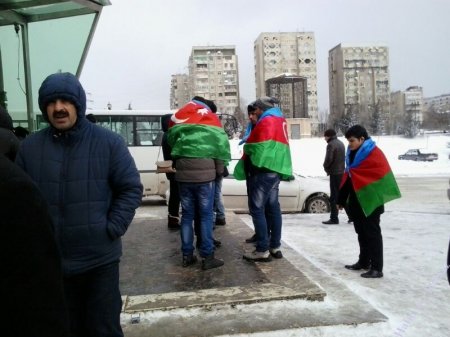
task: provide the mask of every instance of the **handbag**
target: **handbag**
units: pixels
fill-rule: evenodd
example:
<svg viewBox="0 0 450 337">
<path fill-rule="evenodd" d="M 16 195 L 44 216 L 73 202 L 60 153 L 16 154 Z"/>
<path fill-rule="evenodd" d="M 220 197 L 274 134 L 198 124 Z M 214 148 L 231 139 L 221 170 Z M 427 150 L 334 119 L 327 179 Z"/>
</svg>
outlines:
<svg viewBox="0 0 450 337">
<path fill-rule="evenodd" d="M 173 162 L 172 160 L 164 160 L 162 161 L 156 161 L 156 173 L 174 173 L 177 171 L 176 170 L 173 166 L 172 168 Z M 161 151 L 162 145 L 159 148 L 157 159 L 158 159 Z"/>
</svg>

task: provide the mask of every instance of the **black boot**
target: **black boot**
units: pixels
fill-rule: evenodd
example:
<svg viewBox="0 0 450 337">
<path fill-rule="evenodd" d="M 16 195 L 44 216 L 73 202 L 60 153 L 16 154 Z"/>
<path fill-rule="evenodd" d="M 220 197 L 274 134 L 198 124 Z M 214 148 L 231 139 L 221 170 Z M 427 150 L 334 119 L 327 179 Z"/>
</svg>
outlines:
<svg viewBox="0 0 450 337">
<path fill-rule="evenodd" d="M 198 258 L 194 255 L 193 254 L 189 255 L 183 255 L 183 259 L 182 264 L 183 267 L 187 267 L 196 263 L 197 259 Z"/>
<path fill-rule="evenodd" d="M 211 254 L 203 259 L 202 264 L 202 269 L 205 270 L 216 268 L 221 266 L 224 265 L 224 261 L 219 259 L 214 258 L 214 254 Z"/>
</svg>

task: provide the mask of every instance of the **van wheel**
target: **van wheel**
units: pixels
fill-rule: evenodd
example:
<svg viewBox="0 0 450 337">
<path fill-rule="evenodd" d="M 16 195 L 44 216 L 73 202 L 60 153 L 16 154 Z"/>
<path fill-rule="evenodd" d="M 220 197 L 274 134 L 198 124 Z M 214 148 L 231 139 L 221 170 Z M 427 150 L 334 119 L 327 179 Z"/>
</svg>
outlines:
<svg viewBox="0 0 450 337">
<path fill-rule="evenodd" d="M 325 196 L 313 196 L 307 200 L 305 207 L 305 212 L 308 213 L 329 213 L 330 211 L 330 204 L 328 198 Z"/>
</svg>

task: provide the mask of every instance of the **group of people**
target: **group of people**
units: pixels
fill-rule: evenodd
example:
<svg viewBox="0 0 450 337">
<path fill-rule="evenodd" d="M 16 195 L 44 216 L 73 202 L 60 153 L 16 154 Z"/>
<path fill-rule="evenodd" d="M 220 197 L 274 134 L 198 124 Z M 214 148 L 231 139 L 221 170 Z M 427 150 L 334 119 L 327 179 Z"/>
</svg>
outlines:
<svg viewBox="0 0 450 337">
<path fill-rule="evenodd" d="M 214 102 L 200 97 L 195 97 L 170 117 L 170 122 L 163 125 L 166 132 L 162 144 L 165 159 L 173 159 L 175 172 L 170 174 L 170 194 L 168 210 L 168 228 L 176 228 L 178 216 L 178 197 L 181 202 L 181 216 L 180 227 L 183 257 L 182 266 L 187 267 L 196 263 L 197 258 L 194 252 L 194 232 L 196 236 L 198 253 L 202 259 L 202 270 L 221 267 L 225 262 L 213 256 L 217 240 L 213 236 L 213 225 L 225 224 L 225 219 L 221 195 L 221 184 L 230 156 L 228 137 L 222 128 L 220 121 L 215 114 L 216 110 Z M 246 180 L 248 193 L 248 204 L 255 228 L 254 243 L 255 249 L 244 253 L 243 258 L 254 261 L 270 261 L 272 257 L 282 258 L 281 241 L 282 218 L 278 195 L 280 179 L 291 179 L 292 169 L 286 122 L 281 111 L 276 105 L 279 101 L 269 97 L 263 97 L 248 105 L 250 123 L 244 138 L 244 155 L 237 165 L 234 173 L 235 179 Z M 216 219 L 212 220 L 215 213 Z"/>
<path fill-rule="evenodd" d="M 95 124 L 86 118 L 86 94 L 78 79 L 70 73 L 57 73 L 46 77 L 39 90 L 39 107 L 49 126 L 20 140 L 14 135 L 12 121 L 5 109 L 0 108 L 0 222 L 5 231 L 2 237 L 2 265 L 6 277 L 1 278 L 2 299 L 6 302 L 8 310 L 20 312 L 16 319 L 3 327 L 16 336 L 124 336 L 119 322 L 122 303 L 119 285 L 119 263 L 122 252 L 121 240 L 141 203 L 142 189 L 139 173 L 127 147 L 121 136 Z M 220 267 L 225 262 L 215 256 L 215 248 L 218 244 L 213 235 L 213 226 L 226 224 L 220 188 L 228 164 L 231 159 L 229 141 L 217 115 L 214 102 L 195 96 L 190 102 L 162 121 L 165 132 L 163 146 L 165 157 L 173 159 L 175 172 L 169 176 L 171 197 L 169 204 L 168 227 L 180 230 L 183 268 L 197 263 L 194 244 L 194 233 L 197 237 L 197 248 L 204 270 Z M 338 210 L 346 206 L 354 223 L 360 246 L 359 261 L 345 267 L 352 270 L 369 269 L 361 277 L 382 277 L 383 258 L 381 230 L 379 225 L 384 203 L 401 195 L 386 159 L 362 126 L 354 125 L 344 134 L 349 143 L 343 170 L 342 146 L 335 142 L 336 134 L 328 130 L 325 135 L 329 145 L 324 166 L 330 176 L 331 198 L 331 222 L 338 222 Z M 292 180 L 292 166 L 286 121 L 275 98 L 262 97 L 248 105 L 249 123 L 243 141 L 243 154 L 234 171 L 235 179 L 246 180 L 249 210 L 256 234 L 245 241 L 254 243 L 254 249 L 244 253 L 243 258 L 250 261 L 266 261 L 283 257 L 281 250 L 282 218 L 278 197 L 280 180 Z M 340 163 L 336 170 L 328 165 L 336 149 L 339 153 L 337 159 Z"/>
</svg>

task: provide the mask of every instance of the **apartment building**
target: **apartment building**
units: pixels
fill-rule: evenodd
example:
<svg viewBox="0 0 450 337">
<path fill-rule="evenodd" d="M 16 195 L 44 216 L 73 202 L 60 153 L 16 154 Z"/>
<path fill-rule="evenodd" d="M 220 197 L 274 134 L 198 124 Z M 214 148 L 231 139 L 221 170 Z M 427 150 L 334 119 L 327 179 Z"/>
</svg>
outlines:
<svg viewBox="0 0 450 337">
<path fill-rule="evenodd" d="M 442 95 L 424 98 L 424 101 L 423 110 L 426 111 L 430 109 L 433 106 L 437 113 L 438 112 L 446 112 L 450 111 L 450 94 L 442 94 Z"/>
<path fill-rule="evenodd" d="M 189 61 L 189 80 L 190 96 L 200 96 L 214 101 L 217 106 L 219 111 L 223 113 L 233 114 L 239 106 L 239 92 L 238 61 L 235 46 L 193 46 Z"/>
<path fill-rule="evenodd" d="M 357 122 L 366 125 L 373 124 L 375 113 L 379 114 L 377 118 L 379 118 L 382 128 L 385 128 L 384 132 L 390 132 L 388 123 L 389 117 L 390 84 L 389 73 L 389 60 L 388 47 L 384 45 L 374 44 L 345 44 L 341 43 L 329 51 L 328 65 L 329 67 L 329 95 L 330 109 L 329 124 L 336 127 L 343 118 L 350 118 L 353 122 Z"/>
<path fill-rule="evenodd" d="M 256 96 L 258 97 L 266 95 L 266 81 L 273 78 L 279 77 L 280 75 L 299 76 L 306 78 L 307 116 L 295 111 L 291 113 L 298 117 L 309 117 L 314 122 L 318 121 L 317 79 L 315 39 L 313 32 L 269 32 L 260 34 L 254 43 L 255 71 L 255 76 Z"/>
<path fill-rule="evenodd" d="M 408 125 L 412 123 L 417 126 L 421 125 L 423 121 L 423 91 L 422 87 L 416 86 L 412 86 L 403 91 L 398 91 L 391 93 L 390 104 L 390 117 L 389 122 L 391 125 L 391 129 L 393 133 L 403 133 L 403 131 Z"/>
<path fill-rule="evenodd" d="M 189 77 L 187 74 L 175 74 L 171 76 L 170 106 L 171 109 L 179 109 L 190 100 Z"/>
</svg>

